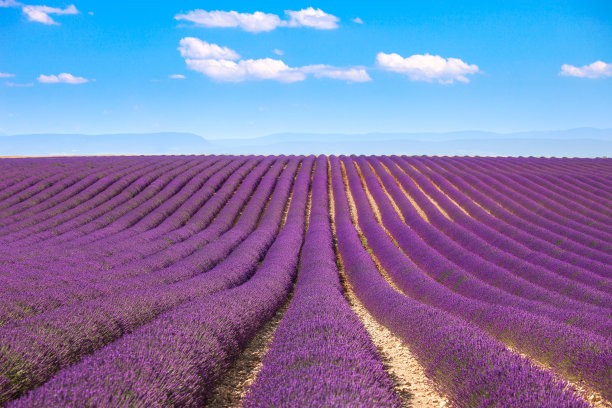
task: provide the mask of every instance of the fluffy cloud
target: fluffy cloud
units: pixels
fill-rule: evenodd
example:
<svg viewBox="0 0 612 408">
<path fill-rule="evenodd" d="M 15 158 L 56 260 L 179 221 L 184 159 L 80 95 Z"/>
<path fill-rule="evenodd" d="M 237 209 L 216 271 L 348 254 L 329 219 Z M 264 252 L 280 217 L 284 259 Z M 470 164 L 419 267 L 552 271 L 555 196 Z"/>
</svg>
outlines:
<svg viewBox="0 0 612 408">
<path fill-rule="evenodd" d="M 181 74 L 173 74 L 168 76 L 170 77 L 168 78 L 173 79 L 185 79 L 185 76 Z"/>
<path fill-rule="evenodd" d="M 284 55 L 284 51 L 283 51 L 279 49 L 274 49 L 273 52 L 278 55 L 280 56 Z"/>
<path fill-rule="evenodd" d="M 566 64 L 562 65 L 560 75 L 565 76 L 572 76 L 577 77 L 594 79 L 608 77 L 612 76 L 612 64 L 606 63 L 602 61 L 597 61 L 589 65 L 585 65 L 581 67 L 578 67 Z"/>
<path fill-rule="evenodd" d="M 81 84 L 89 82 L 89 80 L 85 78 L 81 77 L 76 77 L 68 73 L 62 73 L 58 75 L 41 75 L 36 79 L 41 83 L 58 83 L 77 84 Z"/>
<path fill-rule="evenodd" d="M 0 7 L 19 7 L 21 4 L 13 0 L 0 0 Z"/>
<path fill-rule="evenodd" d="M 351 82 L 369 82 L 371 79 L 366 70 L 362 68 L 340 68 L 327 65 L 311 65 L 300 68 L 303 73 L 312 73 L 317 78 L 328 78 L 341 80 L 345 80 Z"/>
<path fill-rule="evenodd" d="M 361 18 L 357 17 L 353 19 L 352 20 L 352 21 L 358 24 L 364 24 L 363 20 Z"/>
<path fill-rule="evenodd" d="M 333 29 L 338 28 L 338 24 L 339 18 L 333 15 L 325 13 L 320 9 L 315 9 L 312 7 L 308 7 L 308 8 L 297 11 L 288 10 L 284 12 L 291 18 L 286 24 L 290 27 L 309 27 L 319 29 Z"/>
<path fill-rule="evenodd" d="M 226 28 L 230 27 L 234 28 L 239 27 L 245 31 L 254 32 L 270 31 L 275 29 L 281 24 L 281 20 L 277 15 L 264 13 L 259 11 L 252 13 L 239 13 L 235 11 L 208 11 L 197 9 L 183 14 L 179 14 L 175 16 L 175 20 L 184 20 L 193 22 L 206 27 L 221 27 Z"/>
<path fill-rule="evenodd" d="M 227 82 L 239 82 L 247 80 L 274 80 L 287 83 L 291 82 L 302 81 L 307 77 L 298 69 L 289 67 L 282 61 L 269 58 L 257 59 L 241 60 L 237 62 L 228 60 L 203 59 L 199 60 L 187 59 L 186 61 L 188 68 L 202 73 L 210 77 L 215 80 Z"/>
<path fill-rule="evenodd" d="M 186 37 L 180 40 L 180 46 L 178 49 L 180 52 L 182 57 L 194 59 L 213 59 L 236 60 L 241 57 L 234 51 L 226 47 L 221 47 L 215 44 L 209 44 L 208 42 L 192 37 Z"/>
<path fill-rule="evenodd" d="M 473 64 L 470 65 L 457 58 L 445 58 L 428 54 L 422 55 L 415 55 L 405 58 L 395 53 L 389 54 L 381 52 L 377 56 L 376 60 L 378 66 L 386 70 L 407 75 L 411 81 L 424 81 L 431 82 L 435 80 L 442 84 L 451 84 L 457 81 L 468 83 L 469 79 L 465 76 L 480 72 L 478 66 Z"/>
<path fill-rule="evenodd" d="M 6 82 L 6 86 L 11 87 L 31 87 L 35 84 L 31 83 L 22 83 Z"/>
<path fill-rule="evenodd" d="M 188 68 L 201 73 L 217 81 L 224 82 L 240 82 L 250 80 L 273 80 L 285 83 L 303 81 L 310 75 L 319 78 L 327 78 L 343 80 L 351 82 L 364 82 L 372 80 L 364 68 L 341 68 L 325 65 L 311 65 L 300 67 L 291 67 L 281 60 L 270 58 L 242 60 L 237 53 L 229 48 L 207 43 L 196 38 L 186 37 L 181 40 L 179 50 L 181 54 L 185 59 Z"/>
<path fill-rule="evenodd" d="M 58 25 L 58 23 L 51 18 L 48 14 L 65 15 L 78 14 L 78 11 L 74 5 L 70 5 L 64 9 L 45 6 L 34 6 L 26 5 L 22 7 L 23 13 L 27 16 L 28 20 L 33 22 L 37 22 L 50 25 Z"/>
<path fill-rule="evenodd" d="M 310 8 L 294 11 L 288 10 L 284 12 L 289 16 L 289 20 L 282 20 L 278 15 L 257 11 L 253 13 L 241 13 L 234 11 L 208 11 L 200 9 L 193 10 L 183 14 L 177 14 L 174 18 L 177 20 L 183 20 L 192 22 L 198 25 L 208 27 L 231 28 L 239 28 L 245 31 L 257 33 L 274 30 L 278 27 L 310 27 L 318 29 L 333 29 L 338 27 L 337 23 L 339 19 L 333 15 L 325 13 L 320 9 Z"/>
<path fill-rule="evenodd" d="M 15 75 L 13 74 L 6 73 L 0 72 L 0 78 L 8 78 L 15 77 Z"/>
</svg>

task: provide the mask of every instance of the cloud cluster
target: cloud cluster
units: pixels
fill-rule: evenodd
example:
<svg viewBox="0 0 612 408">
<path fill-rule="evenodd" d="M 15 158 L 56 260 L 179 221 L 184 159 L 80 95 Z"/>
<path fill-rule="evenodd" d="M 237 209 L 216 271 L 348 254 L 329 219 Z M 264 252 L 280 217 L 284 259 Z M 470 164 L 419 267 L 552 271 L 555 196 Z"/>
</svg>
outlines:
<svg viewBox="0 0 612 408">
<path fill-rule="evenodd" d="M 34 84 L 30 82 L 31 83 L 22 83 L 6 82 L 6 86 L 11 87 L 32 87 Z"/>
<path fill-rule="evenodd" d="M 298 11 L 292 11 L 288 10 L 284 12 L 291 18 L 286 24 L 289 27 L 309 27 L 322 30 L 337 29 L 339 18 L 333 15 L 325 13 L 320 9 L 314 9 L 313 7 L 309 7 Z"/>
<path fill-rule="evenodd" d="M 286 10 L 285 12 L 290 20 L 282 20 L 278 15 L 259 11 L 252 13 L 241 13 L 234 11 L 208 11 L 200 9 L 193 10 L 183 14 L 177 14 L 174 18 L 177 20 L 189 21 L 199 25 L 207 27 L 230 28 L 238 28 L 252 33 L 271 31 L 279 27 L 309 27 L 317 29 L 333 29 L 338 27 L 337 22 L 340 20 L 335 16 L 324 12 L 320 9 L 315 9 L 310 7 L 297 11 Z"/>
<path fill-rule="evenodd" d="M 210 59 L 233 60 L 239 59 L 240 57 L 236 52 L 226 47 L 221 47 L 215 44 L 211 44 L 193 37 L 185 37 L 180 40 L 180 46 L 178 49 L 183 58 L 198 59 Z"/>
<path fill-rule="evenodd" d="M 0 0 L 0 7 L 5 7 L 3 8 L 10 7 L 19 7 L 20 5 L 21 4 L 13 0 Z"/>
<path fill-rule="evenodd" d="M 59 25 L 49 14 L 60 15 L 71 15 L 78 14 L 77 8 L 72 4 L 63 9 L 61 8 L 50 7 L 43 5 L 29 5 L 23 4 L 14 0 L 0 0 L 0 7 L 21 7 L 23 14 L 27 17 L 28 21 L 51 25 Z"/>
<path fill-rule="evenodd" d="M 596 61 L 596 62 L 580 67 L 578 67 L 567 64 L 562 65 L 560 75 L 594 79 L 603 78 L 612 76 L 612 64 L 601 61 Z"/>
<path fill-rule="evenodd" d="M 309 65 L 301 68 L 301 72 L 313 74 L 317 78 L 326 78 L 344 80 L 351 82 L 368 82 L 372 80 L 364 68 L 339 68 L 327 65 Z"/>
<path fill-rule="evenodd" d="M 388 54 L 381 52 L 376 57 L 377 65 L 382 69 L 407 75 L 410 80 L 415 81 L 424 81 L 428 82 L 437 81 L 442 84 L 451 84 L 457 81 L 468 83 L 469 81 L 466 75 L 471 75 L 480 72 L 478 66 L 473 64 L 468 64 L 457 58 L 444 58 L 440 56 L 427 54 L 423 55 L 415 55 L 405 58 L 395 53 Z"/>
<path fill-rule="evenodd" d="M 272 58 L 254 59 L 240 59 L 238 53 L 226 47 L 221 47 L 215 44 L 211 44 L 193 37 L 185 37 L 180 42 L 179 51 L 185 59 L 188 68 L 201 73 L 216 81 L 225 82 L 240 82 L 250 80 L 272 80 L 285 83 L 303 81 L 310 75 L 319 78 L 327 78 L 343 80 L 354 82 L 363 82 L 372 80 L 363 68 L 341 68 L 324 65 L 312 65 L 300 67 L 291 67 L 281 60 Z"/>
<path fill-rule="evenodd" d="M 59 24 L 50 17 L 49 14 L 62 15 L 69 15 L 78 14 L 78 11 L 74 5 L 70 5 L 64 9 L 45 6 L 34 6 L 26 5 L 22 7 L 23 13 L 28 17 L 28 21 L 37 22 L 49 25 L 57 25 Z"/>
<path fill-rule="evenodd" d="M 0 78 L 8 78 L 15 77 L 15 75 L 13 74 L 0 72 Z"/>
<path fill-rule="evenodd" d="M 53 84 L 57 83 L 76 84 L 81 84 L 89 82 L 89 80 L 85 78 L 81 77 L 76 77 L 71 74 L 67 73 L 62 73 L 58 75 L 41 75 L 36 79 L 41 83 Z"/>
</svg>

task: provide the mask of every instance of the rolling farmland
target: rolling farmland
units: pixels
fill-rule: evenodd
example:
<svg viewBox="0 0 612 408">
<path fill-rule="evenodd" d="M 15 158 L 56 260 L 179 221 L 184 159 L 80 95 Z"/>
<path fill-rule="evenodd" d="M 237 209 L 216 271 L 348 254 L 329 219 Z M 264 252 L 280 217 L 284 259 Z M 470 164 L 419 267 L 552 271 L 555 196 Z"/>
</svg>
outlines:
<svg viewBox="0 0 612 408">
<path fill-rule="evenodd" d="M 610 407 L 612 399 L 612 159 L 373 156 L 128 156 L 120 157 L 0 158 L 0 406 L 12 407 L 198 407 L 202 406 L 269 407 Z"/>
</svg>

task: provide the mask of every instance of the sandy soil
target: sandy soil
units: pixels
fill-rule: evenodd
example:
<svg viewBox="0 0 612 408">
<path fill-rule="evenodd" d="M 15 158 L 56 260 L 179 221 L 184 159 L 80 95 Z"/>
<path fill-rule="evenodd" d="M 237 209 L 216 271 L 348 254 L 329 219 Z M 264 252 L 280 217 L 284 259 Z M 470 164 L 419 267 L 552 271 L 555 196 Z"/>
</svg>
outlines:
<svg viewBox="0 0 612 408">
<path fill-rule="evenodd" d="M 239 408 L 244 397 L 250 386 L 254 381 L 262 366 L 262 359 L 265 355 L 272 340 L 275 331 L 290 303 L 291 299 L 289 299 L 264 326 L 248 344 L 244 351 L 239 356 L 230 369 L 224 376 L 222 380 L 215 388 L 214 392 L 205 407 L 214 408 Z"/>
<path fill-rule="evenodd" d="M 352 290 L 343 271 L 341 259 L 339 257 L 339 269 L 342 283 L 345 290 L 345 295 L 354 312 L 358 315 L 378 350 L 381 359 L 389 376 L 394 383 L 397 394 L 401 398 L 404 407 L 417 408 L 430 408 L 445 407 L 449 402 L 437 392 L 432 382 L 425 376 L 424 369 L 416 359 L 409 349 L 402 341 L 383 325 L 379 324 L 361 303 Z M 349 191 L 347 191 L 352 214 L 356 222 L 356 215 L 353 201 Z M 330 211 L 333 221 L 335 218 L 333 199 L 334 195 L 330 194 Z M 359 235 L 363 236 L 359 228 L 357 228 Z M 333 231 L 335 238 L 335 225 Z"/>
</svg>

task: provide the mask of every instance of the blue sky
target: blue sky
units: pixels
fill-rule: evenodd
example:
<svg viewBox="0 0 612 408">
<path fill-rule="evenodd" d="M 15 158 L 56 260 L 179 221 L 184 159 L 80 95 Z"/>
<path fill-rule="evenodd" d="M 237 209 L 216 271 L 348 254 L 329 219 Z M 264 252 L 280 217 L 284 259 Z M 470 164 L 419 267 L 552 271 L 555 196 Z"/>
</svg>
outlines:
<svg viewBox="0 0 612 408">
<path fill-rule="evenodd" d="M 475 129 L 505 132 L 583 127 L 612 128 L 612 3 L 608 1 L 493 1 L 359 2 L 271 2 L 203 1 L 145 2 L 26 0 L 24 5 L 11 0 L 0 0 L 0 134 L 43 133 L 100 133 L 178 131 L 193 132 L 209 138 L 258 136 L 279 132 L 346 133 L 448 131 Z"/>
</svg>

